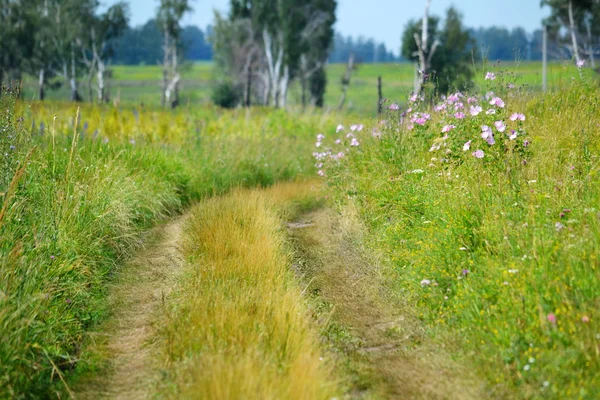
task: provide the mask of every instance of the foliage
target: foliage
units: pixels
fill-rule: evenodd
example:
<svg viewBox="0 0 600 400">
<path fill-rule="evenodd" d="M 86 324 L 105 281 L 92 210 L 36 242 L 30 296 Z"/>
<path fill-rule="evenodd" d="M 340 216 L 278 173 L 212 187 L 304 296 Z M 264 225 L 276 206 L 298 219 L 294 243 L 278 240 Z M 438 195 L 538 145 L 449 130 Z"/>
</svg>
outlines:
<svg viewBox="0 0 600 400">
<path fill-rule="evenodd" d="M 470 86 L 473 75 L 471 65 L 474 59 L 475 43 L 468 30 L 464 28 L 461 21 L 462 17 L 455 8 L 451 7 L 447 10 L 443 29 L 439 28 L 439 18 L 434 16 L 429 17 L 428 32 L 431 41 L 438 40 L 439 42 L 431 61 L 429 82 L 435 82 L 435 89 L 440 93 L 446 93 L 453 89 L 465 89 Z M 414 36 L 422 31 L 422 25 L 420 20 L 411 20 L 407 25 L 403 34 L 401 54 L 407 59 L 417 61 L 417 47 Z"/>
<path fill-rule="evenodd" d="M 600 97 L 596 86 L 575 79 L 568 88 L 547 94 L 530 94 L 498 84 L 497 96 L 506 99 L 504 118 L 518 114 L 514 121 L 509 117 L 505 125 L 516 124 L 530 142 L 528 153 L 504 151 L 498 137 L 492 146 L 480 134 L 485 112 L 476 116 L 469 115 L 448 132 L 451 154 L 460 153 L 458 162 L 441 162 L 448 156 L 442 148 L 430 152 L 433 137 L 437 137 L 440 128 L 456 111 L 448 111 L 450 96 L 446 100 L 447 114 L 438 115 L 433 109 L 427 125 L 409 132 L 401 124 L 395 111 L 380 125 L 333 134 L 333 126 L 318 151 L 327 153 L 327 146 L 346 132 L 352 133 L 358 143 L 340 159 L 327 161 L 325 172 L 333 201 L 341 207 L 356 206 L 369 229 L 371 249 L 385 255 L 395 271 L 396 288 L 428 327 L 429 336 L 435 338 L 486 380 L 489 396 L 494 398 L 593 399 L 600 390 L 598 347 L 598 320 L 597 294 L 600 286 L 597 270 L 600 239 L 599 188 L 597 181 L 600 138 L 598 134 Z M 486 150 L 483 159 L 473 153 L 477 148 Z M 463 152 L 461 147 L 472 139 L 470 150 Z M 501 150 L 492 157 L 487 156 L 489 149 Z M 409 341 L 406 346 L 418 345 Z"/>
<path fill-rule="evenodd" d="M 231 81 L 226 80 L 217 83 L 214 85 L 212 94 L 211 98 L 213 103 L 218 106 L 225 108 L 233 108 L 239 105 L 242 98 L 240 88 L 232 83 Z"/>
</svg>

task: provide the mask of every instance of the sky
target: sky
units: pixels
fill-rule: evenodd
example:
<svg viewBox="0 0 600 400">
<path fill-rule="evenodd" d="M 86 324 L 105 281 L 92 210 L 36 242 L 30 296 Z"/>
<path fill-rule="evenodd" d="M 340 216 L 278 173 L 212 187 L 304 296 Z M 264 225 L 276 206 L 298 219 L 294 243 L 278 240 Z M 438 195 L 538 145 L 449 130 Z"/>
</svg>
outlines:
<svg viewBox="0 0 600 400">
<path fill-rule="evenodd" d="M 344 35 L 363 36 L 385 43 L 387 48 L 397 54 L 400 47 L 400 38 L 404 27 L 409 20 L 422 17 L 426 0 L 338 0 L 337 22 L 335 28 Z M 463 14 L 465 26 L 472 27 L 490 26 L 494 25 L 510 28 L 519 26 L 531 31 L 540 27 L 542 18 L 549 14 L 549 10 L 540 8 L 540 0 L 432 0 L 431 14 L 442 16 L 447 8 L 453 4 Z M 184 24 L 195 24 L 203 29 L 213 21 L 213 10 L 227 12 L 229 0 L 192 0 L 194 11 L 185 18 Z M 132 26 L 142 24 L 154 16 L 159 0 L 128 0 L 131 8 Z M 118 0 L 103 0 L 107 6 Z"/>
</svg>

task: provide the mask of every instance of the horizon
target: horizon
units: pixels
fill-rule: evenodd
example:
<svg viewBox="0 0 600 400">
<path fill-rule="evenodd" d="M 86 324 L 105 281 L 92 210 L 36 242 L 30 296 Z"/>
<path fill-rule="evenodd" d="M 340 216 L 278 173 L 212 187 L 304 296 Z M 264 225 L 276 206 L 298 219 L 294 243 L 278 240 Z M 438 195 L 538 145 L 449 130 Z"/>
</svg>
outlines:
<svg viewBox="0 0 600 400">
<path fill-rule="evenodd" d="M 424 1 L 389 4 L 389 0 L 372 0 L 367 3 L 357 0 L 338 0 L 337 21 L 333 29 L 345 36 L 372 38 L 378 43 L 384 43 L 387 49 L 397 55 L 399 54 L 402 33 L 408 21 L 421 18 L 424 10 Z M 531 33 L 541 27 L 541 20 L 549 14 L 548 8 L 539 7 L 539 0 L 506 0 L 500 4 L 484 2 L 480 0 L 433 0 L 431 8 L 431 15 L 436 15 L 442 18 L 449 7 L 454 6 L 463 16 L 463 22 L 466 27 L 475 29 L 494 26 L 510 29 L 520 27 Z M 193 11 L 184 18 L 183 25 L 194 25 L 204 30 L 213 23 L 214 12 L 228 13 L 229 0 L 216 0 L 206 1 L 198 0 L 192 2 Z M 158 0 L 151 1 L 154 7 L 148 7 L 148 0 L 128 0 L 131 11 L 131 27 L 139 26 L 154 18 Z M 115 3 L 119 0 L 107 0 L 105 6 Z M 383 23 L 370 23 L 378 19 Z M 518 14 L 513 11 L 518 8 L 521 10 Z M 401 9 L 401 13 L 396 12 Z"/>
</svg>

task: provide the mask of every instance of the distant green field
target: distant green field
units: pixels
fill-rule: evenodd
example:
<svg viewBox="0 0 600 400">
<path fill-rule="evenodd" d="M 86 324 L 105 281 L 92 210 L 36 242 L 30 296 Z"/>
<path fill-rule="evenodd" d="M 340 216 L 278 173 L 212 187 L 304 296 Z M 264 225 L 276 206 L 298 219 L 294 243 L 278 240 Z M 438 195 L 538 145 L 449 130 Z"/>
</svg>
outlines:
<svg viewBox="0 0 600 400">
<path fill-rule="evenodd" d="M 403 101 L 413 88 L 415 69 L 411 63 L 388 63 L 386 64 L 361 64 L 353 74 L 345 107 L 350 110 L 363 114 L 373 114 L 377 106 L 377 77 L 382 76 L 384 97 L 394 101 Z M 160 104 L 160 89 L 161 67 L 157 65 L 147 66 L 112 66 L 113 75 L 110 91 L 113 98 L 119 97 L 122 104 L 143 104 L 153 106 Z M 209 62 L 185 64 L 182 74 L 182 87 L 181 94 L 183 103 L 198 104 L 210 101 L 213 71 L 213 64 Z M 539 90 L 542 82 L 541 74 L 542 70 L 541 62 L 501 62 L 496 64 L 482 65 L 475 65 L 477 85 L 485 85 L 484 74 L 489 71 L 510 73 L 515 84 L 531 90 Z M 332 64 L 327 67 L 328 85 L 326 96 L 326 107 L 336 108 L 342 94 L 340 80 L 347 67 L 343 64 Z M 556 62 L 550 64 L 548 70 L 548 84 L 550 88 L 557 88 L 568 82 L 579 73 L 571 62 Z M 49 92 L 47 98 L 57 100 L 68 100 L 68 87 L 63 87 L 58 90 Z M 35 98 L 35 80 L 25 80 L 24 89 L 26 98 Z M 289 101 L 291 105 L 300 105 L 300 93 L 296 84 L 290 92 Z M 87 99 L 87 89 L 81 82 L 81 92 Z"/>
</svg>

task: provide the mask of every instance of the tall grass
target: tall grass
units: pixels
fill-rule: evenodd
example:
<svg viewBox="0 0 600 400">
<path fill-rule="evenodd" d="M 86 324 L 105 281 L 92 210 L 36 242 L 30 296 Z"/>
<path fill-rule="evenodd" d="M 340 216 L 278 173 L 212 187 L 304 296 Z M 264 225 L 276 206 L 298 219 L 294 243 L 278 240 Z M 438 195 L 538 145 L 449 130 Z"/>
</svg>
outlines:
<svg viewBox="0 0 600 400">
<path fill-rule="evenodd" d="M 436 115 L 424 127 L 411 131 L 392 123 L 394 116 L 375 130 L 376 136 L 355 132 L 360 143 L 349 155 L 326 166 L 327 181 L 338 204 L 354 203 L 371 231 L 371 247 L 384 253 L 393 267 L 398 290 L 412 303 L 415 312 L 429 328 L 429 333 L 485 378 L 491 398 L 596 398 L 600 392 L 600 315 L 598 305 L 600 282 L 598 255 L 600 251 L 600 186 L 598 180 L 600 161 L 600 93 L 597 88 L 574 79 L 574 83 L 560 92 L 535 95 L 518 92 L 505 93 L 507 113 L 520 112 L 527 115 L 523 127 L 531 143 L 526 154 L 510 151 L 488 154 L 502 142 L 515 143 L 497 133 L 494 148 L 480 139 L 481 127 L 475 123 L 455 121 L 457 127 L 435 143 L 449 146 L 453 152 L 429 151 L 434 138 L 441 138 L 443 122 Z M 477 148 L 486 149 L 486 156 L 479 160 L 470 154 Z M 472 138 L 471 150 L 463 153 L 462 145 Z M 460 141 L 460 150 L 450 147 L 454 140 Z"/>
<path fill-rule="evenodd" d="M 308 152 L 312 141 L 307 133 L 319 128 L 326 120 L 310 116 L 291 117 L 281 113 L 267 114 L 262 111 L 223 113 L 217 110 L 183 110 L 177 113 L 92 107 L 83 107 L 79 112 L 71 105 L 15 104 L 13 97 L 3 95 L 0 106 L 0 147 L 2 151 L 0 185 L 2 212 L 0 233 L 0 398 L 48 397 L 69 371 L 77 366 L 80 345 L 88 329 L 105 316 L 106 284 L 121 263 L 140 242 L 143 232 L 158 220 L 180 212 L 191 202 L 210 195 L 227 191 L 232 186 L 267 186 L 279 180 L 288 180 L 311 171 Z"/>
<path fill-rule="evenodd" d="M 309 194 L 308 186 L 277 185 L 267 192 L 236 190 L 230 195 L 201 202 L 191 210 L 185 231 L 184 254 L 189 263 L 185 278 L 168 301 L 167 313 L 160 337 L 164 344 L 166 378 L 163 384 L 162 394 L 169 398 L 207 399 L 330 399 L 336 389 L 327 362 L 321 358 L 316 332 L 310 327 L 310 319 L 290 270 L 290 258 L 284 247 L 285 234 L 281 229 L 280 211 L 284 204 L 276 206 L 272 199 L 288 200 Z"/>
</svg>

